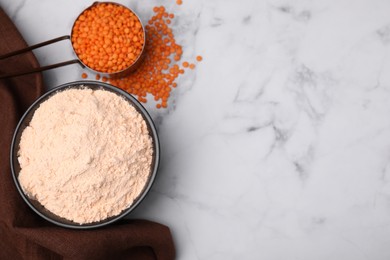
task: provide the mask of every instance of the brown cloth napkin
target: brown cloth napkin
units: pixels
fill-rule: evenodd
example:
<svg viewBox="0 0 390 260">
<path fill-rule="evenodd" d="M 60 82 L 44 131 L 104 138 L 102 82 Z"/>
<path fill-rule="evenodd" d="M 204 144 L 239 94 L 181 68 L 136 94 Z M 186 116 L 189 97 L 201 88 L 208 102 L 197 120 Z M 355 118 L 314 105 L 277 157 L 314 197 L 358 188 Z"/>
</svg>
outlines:
<svg viewBox="0 0 390 260">
<path fill-rule="evenodd" d="M 0 80 L 0 259 L 174 259 L 175 255 L 174 246 L 169 228 L 160 224 L 144 220 L 125 220 L 107 227 L 93 230 L 74 230 L 58 227 L 40 218 L 27 206 L 18 193 L 11 177 L 9 158 L 9 153 L 12 136 L 18 121 L 24 112 L 32 102 L 42 94 L 44 88 L 41 74 L 33 74 L 24 76 Z M 27 45 L 17 30 L 3 10 L 0 7 L 0 54 L 23 48 Z M 28 53 L 0 61 L 0 74 L 40 66 L 32 53 Z"/>
</svg>

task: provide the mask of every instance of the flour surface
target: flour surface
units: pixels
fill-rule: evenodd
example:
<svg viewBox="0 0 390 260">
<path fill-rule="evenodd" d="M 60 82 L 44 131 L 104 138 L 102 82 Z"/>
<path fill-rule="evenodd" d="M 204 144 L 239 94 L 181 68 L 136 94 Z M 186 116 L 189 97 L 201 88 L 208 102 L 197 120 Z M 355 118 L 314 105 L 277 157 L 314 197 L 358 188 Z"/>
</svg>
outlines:
<svg viewBox="0 0 390 260">
<path fill-rule="evenodd" d="M 141 193 L 150 175 L 153 152 L 153 144 L 145 120 L 125 99 L 111 92 L 103 90 L 69 89 L 56 94 L 41 104 L 35 112 L 30 124 L 22 133 L 18 158 L 21 168 L 18 178 L 23 190 L 28 196 L 37 200 L 48 210 L 57 215 L 80 224 L 89 223 L 103 220 L 109 217 L 118 215 L 132 203 Z"/>
</svg>

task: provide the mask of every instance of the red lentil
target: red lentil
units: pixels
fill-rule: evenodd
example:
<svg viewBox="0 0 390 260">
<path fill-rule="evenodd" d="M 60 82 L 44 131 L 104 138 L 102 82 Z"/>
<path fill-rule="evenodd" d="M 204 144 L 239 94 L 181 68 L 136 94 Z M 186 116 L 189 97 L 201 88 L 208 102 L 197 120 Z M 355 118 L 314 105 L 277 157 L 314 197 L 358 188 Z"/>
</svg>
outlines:
<svg viewBox="0 0 390 260">
<path fill-rule="evenodd" d="M 145 55 L 145 59 L 137 70 L 133 73 L 122 78 L 111 78 L 110 83 L 125 90 L 134 95 L 136 95 L 141 102 L 147 102 L 146 97 L 148 93 L 154 96 L 154 100 L 158 102 L 156 105 L 157 108 L 166 108 L 168 105 L 168 100 L 172 87 L 178 86 L 174 81 L 178 76 L 185 72 L 176 64 L 171 64 L 172 56 L 174 61 L 180 61 L 183 52 L 181 46 L 176 43 L 172 30 L 167 22 L 171 14 L 167 13 L 164 6 L 152 8 L 155 13 L 150 19 L 145 27 L 146 36 Z"/>
<path fill-rule="evenodd" d="M 174 14 L 166 12 L 164 6 L 156 7 L 153 10 L 155 14 L 150 18 L 145 28 L 146 37 L 145 54 L 145 58 L 135 72 L 127 76 L 119 78 L 108 78 L 104 76 L 96 75 L 96 80 L 100 79 L 104 82 L 108 81 L 112 84 L 136 96 L 140 102 L 146 103 L 148 94 L 152 95 L 154 100 L 157 101 L 156 108 L 166 108 L 168 105 L 168 100 L 172 89 L 177 87 L 175 80 L 179 75 L 184 73 L 184 68 L 195 69 L 195 64 L 184 61 L 181 68 L 176 62 L 180 62 L 183 51 L 182 47 L 176 43 L 174 35 L 170 26 L 170 19 L 174 19 Z M 196 56 L 197 62 L 202 60 L 202 56 Z M 130 52 L 127 54 L 133 59 L 134 53 Z M 178 0 L 178 4 L 182 4 L 182 0 Z"/>
<path fill-rule="evenodd" d="M 144 43 L 144 34 L 141 23 L 135 14 L 123 6 L 111 3 L 99 3 L 86 10 L 80 15 L 76 21 L 72 31 L 72 44 L 77 55 L 84 64 L 96 71 L 110 73 L 118 72 L 127 68 L 133 64 L 138 58 L 142 51 Z"/>
</svg>

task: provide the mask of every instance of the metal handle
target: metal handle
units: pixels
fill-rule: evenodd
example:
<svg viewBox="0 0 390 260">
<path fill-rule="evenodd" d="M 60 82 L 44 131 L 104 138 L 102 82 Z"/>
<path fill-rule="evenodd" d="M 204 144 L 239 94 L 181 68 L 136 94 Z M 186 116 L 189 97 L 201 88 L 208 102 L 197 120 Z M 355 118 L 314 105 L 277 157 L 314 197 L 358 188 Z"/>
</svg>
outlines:
<svg viewBox="0 0 390 260">
<path fill-rule="evenodd" d="M 0 79 L 8 78 L 13 77 L 21 76 L 23 75 L 30 74 L 47 70 L 51 69 L 68 65 L 77 63 L 82 67 L 84 68 L 85 66 L 77 59 L 73 59 L 75 60 L 72 60 L 55 64 L 42 67 L 34 68 L 31 69 L 26 71 L 11 73 L 0 75 Z"/>
<path fill-rule="evenodd" d="M 26 52 L 30 51 L 37 48 L 44 46 L 60 41 L 68 39 L 70 39 L 70 36 L 66 35 L 64 36 L 63 36 L 50 40 L 37 44 L 31 46 L 15 51 L 11 52 L 6 54 L 0 55 L 0 59 L 3 59 L 20 54 Z"/>
<path fill-rule="evenodd" d="M 77 59 L 73 59 L 75 60 L 72 60 L 55 64 L 41 67 L 37 68 L 33 68 L 25 71 L 19 72 L 9 73 L 1 75 L 0 74 L 0 79 L 8 78 L 11 77 L 15 77 L 24 75 L 43 71 L 59 67 L 77 63 L 82 67 L 86 67 Z M 28 47 L 15 51 L 2 55 L 0 55 L 0 60 L 24 53 L 35 49 L 44 46 L 60 41 L 70 39 L 70 36 L 66 35 L 67 36 L 63 36 L 37 44 Z"/>
</svg>

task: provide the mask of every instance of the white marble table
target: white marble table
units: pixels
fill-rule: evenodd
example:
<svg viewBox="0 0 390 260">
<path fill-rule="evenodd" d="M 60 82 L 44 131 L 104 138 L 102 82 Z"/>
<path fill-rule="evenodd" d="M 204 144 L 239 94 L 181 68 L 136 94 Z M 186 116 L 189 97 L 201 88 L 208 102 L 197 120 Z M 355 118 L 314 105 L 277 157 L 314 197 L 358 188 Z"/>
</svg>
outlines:
<svg viewBox="0 0 390 260">
<path fill-rule="evenodd" d="M 255 0 L 184 0 L 180 7 L 173 1 L 122 1 L 118 2 L 131 6 L 146 22 L 152 13 L 152 6 L 162 4 L 176 15 L 174 26 L 177 41 L 184 46 L 184 59 L 192 59 L 200 53 L 204 58 L 195 71 L 187 73 L 179 80 L 167 110 L 157 110 L 151 103 L 146 106 L 157 124 L 162 144 L 162 162 L 158 177 L 149 195 L 129 218 L 144 218 L 160 222 L 169 226 L 174 236 L 179 259 L 256 259 L 279 260 L 285 259 L 308 260 L 386 260 L 390 257 L 390 0 L 323 0 L 319 1 Z M 0 4 L 16 24 L 28 43 L 32 44 L 59 36 L 69 34 L 73 21 L 81 10 L 93 2 L 85 0 L 0 0 Z M 73 54 L 69 42 L 63 42 L 35 51 L 42 66 L 72 58 Z M 50 87 L 80 79 L 81 69 L 76 65 L 44 72 L 46 86 Z"/>
</svg>

